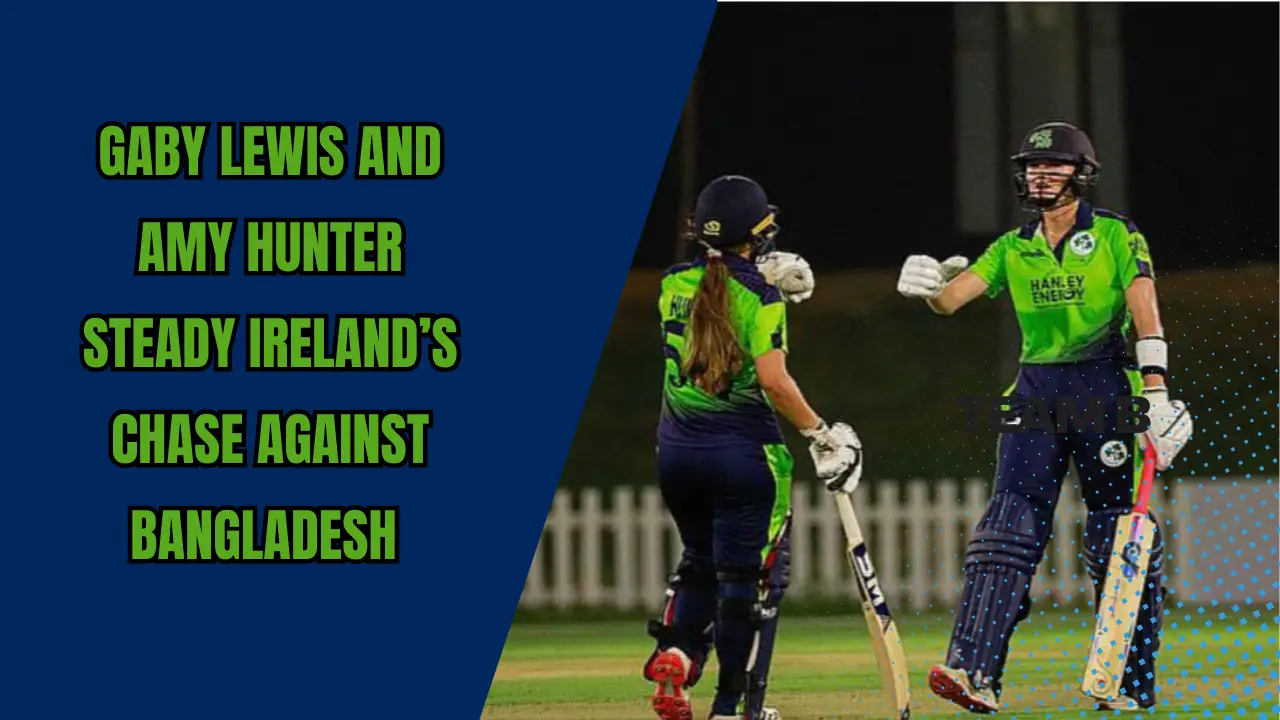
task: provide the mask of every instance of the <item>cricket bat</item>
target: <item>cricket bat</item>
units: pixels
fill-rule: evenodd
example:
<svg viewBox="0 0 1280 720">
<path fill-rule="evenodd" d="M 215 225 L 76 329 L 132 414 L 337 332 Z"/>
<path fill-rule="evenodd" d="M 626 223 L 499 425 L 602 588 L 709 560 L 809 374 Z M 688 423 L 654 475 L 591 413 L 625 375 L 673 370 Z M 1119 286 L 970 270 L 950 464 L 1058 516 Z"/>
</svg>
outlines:
<svg viewBox="0 0 1280 720">
<path fill-rule="evenodd" d="M 1118 518 L 1107 573 L 1104 580 L 1091 646 L 1080 690 L 1086 695 L 1100 701 L 1116 701 L 1120 696 L 1128 656 L 1132 646 L 1133 634 L 1146 582 L 1155 526 L 1147 512 L 1155 473 L 1156 459 L 1154 444 L 1148 443 L 1136 503 L 1130 512 Z"/>
<path fill-rule="evenodd" d="M 907 720 L 910 716 L 910 697 L 906 656 L 896 626 L 879 583 L 849 496 L 844 493 L 836 493 L 835 500 L 846 538 L 847 557 L 852 568 L 861 599 L 863 613 L 868 627 L 884 690 L 898 715 L 898 720 Z"/>
</svg>

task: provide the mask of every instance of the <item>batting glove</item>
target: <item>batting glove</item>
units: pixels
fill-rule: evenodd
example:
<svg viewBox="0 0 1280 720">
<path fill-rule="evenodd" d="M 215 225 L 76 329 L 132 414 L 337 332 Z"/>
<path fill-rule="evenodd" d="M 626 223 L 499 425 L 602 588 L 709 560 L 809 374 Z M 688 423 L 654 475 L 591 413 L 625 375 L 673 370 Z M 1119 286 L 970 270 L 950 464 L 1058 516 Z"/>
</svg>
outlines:
<svg viewBox="0 0 1280 720">
<path fill-rule="evenodd" d="M 829 491 L 851 494 L 855 491 L 861 478 L 863 454 L 860 439 L 850 426 L 842 422 L 829 426 L 821 420 L 817 427 L 801 432 L 810 441 L 809 452 L 815 467 L 816 475 Z"/>
<path fill-rule="evenodd" d="M 816 283 L 809 263 L 798 254 L 779 251 L 775 251 L 766 254 L 757 259 L 757 266 L 767 282 L 776 287 L 787 302 L 797 304 L 811 298 Z"/>
<path fill-rule="evenodd" d="M 964 256 L 953 256 L 940 263 L 932 257 L 924 255 L 913 255 L 908 257 L 901 270 L 898 285 L 898 292 L 907 298 L 935 299 L 955 276 L 967 268 L 969 261 Z"/>
<path fill-rule="evenodd" d="M 1168 389 L 1162 385 L 1143 389 L 1143 397 L 1150 403 L 1146 413 L 1150 427 L 1139 436 L 1140 447 L 1144 452 L 1149 443 L 1154 443 L 1156 451 L 1156 466 L 1159 471 L 1167 470 L 1192 436 L 1194 427 L 1191 415 L 1182 401 L 1168 399 Z"/>
</svg>

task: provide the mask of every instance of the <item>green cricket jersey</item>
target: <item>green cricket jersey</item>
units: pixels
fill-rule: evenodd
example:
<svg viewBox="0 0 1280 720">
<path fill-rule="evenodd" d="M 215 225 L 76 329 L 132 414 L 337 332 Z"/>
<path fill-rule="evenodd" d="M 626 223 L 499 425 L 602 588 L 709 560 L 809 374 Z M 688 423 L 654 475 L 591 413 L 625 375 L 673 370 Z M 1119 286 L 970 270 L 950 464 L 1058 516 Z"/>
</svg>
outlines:
<svg viewBox="0 0 1280 720">
<path fill-rule="evenodd" d="M 1022 333 L 1021 364 L 1043 364 L 1077 362 L 1128 355 L 1125 335 L 1132 321 L 1125 300 L 1126 289 L 1137 277 L 1154 277 L 1147 241 L 1135 225 L 1121 215 L 1080 202 L 1076 224 L 1065 236 L 1054 251 L 1040 232 L 1038 220 L 1003 234 L 969 268 L 990 285 L 986 294 L 994 298 L 1007 289 L 1010 293 Z"/>
<path fill-rule="evenodd" d="M 752 261 L 735 256 L 725 256 L 723 260 L 729 269 L 728 287 L 730 318 L 741 347 L 744 366 L 733 378 L 731 389 L 719 396 L 713 396 L 696 387 L 680 374 L 687 338 L 687 324 L 693 300 L 706 269 L 705 258 L 674 266 L 663 276 L 658 304 L 662 325 L 665 372 L 659 438 L 669 442 L 695 444 L 741 439 L 760 444 L 781 443 L 782 436 L 772 407 L 759 385 L 753 359 L 773 349 L 787 350 L 787 328 L 784 302 L 776 288 L 768 283 Z"/>
</svg>

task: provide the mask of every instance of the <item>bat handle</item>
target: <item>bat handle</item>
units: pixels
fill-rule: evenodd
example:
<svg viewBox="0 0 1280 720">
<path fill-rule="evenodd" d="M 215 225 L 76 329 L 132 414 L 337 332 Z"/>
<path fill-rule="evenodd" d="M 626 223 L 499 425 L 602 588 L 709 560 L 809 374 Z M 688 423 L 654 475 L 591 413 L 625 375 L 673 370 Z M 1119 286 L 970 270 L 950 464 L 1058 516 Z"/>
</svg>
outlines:
<svg viewBox="0 0 1280 720">
<path fill-rule="evenodd" d="M 847 540 L 855 544 L 864 540 L 860 526 L 857 520 L 851 497 L 847 493 L 835 493 L 834 499 L 837 506 L 838 513 L 847 536 Z"/>
<path fill-rule="evenodd" d="M 1156 469 L 1156 451 L 1153 443 L 1148 441 L 1145 450 L 1140 485 L 1136 503 L 1133 509 L 1133 514 L 1144 515 L 1148 512 L 1148 505 Z"/>
</svg>

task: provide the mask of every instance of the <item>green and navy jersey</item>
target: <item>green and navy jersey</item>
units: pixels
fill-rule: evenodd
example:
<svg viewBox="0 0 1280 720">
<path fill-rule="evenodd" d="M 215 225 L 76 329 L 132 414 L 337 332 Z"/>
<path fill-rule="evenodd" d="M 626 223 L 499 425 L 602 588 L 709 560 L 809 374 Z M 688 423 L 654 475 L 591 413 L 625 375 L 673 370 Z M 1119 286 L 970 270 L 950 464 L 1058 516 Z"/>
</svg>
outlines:
<svg viewBox="0 0 1280 720">
<path fill-rule="evenodd" d="M 777 289 L 768 283 L 752 261 L 736 256 L 726 256 L 722 259 L 729 271 L 727 282 L 730 320 L 739 343 L 743 362 L 728 391 L 718 396 L 706 393 L 682 375 L 683 353 L 686 345 L 690 310 L 706 267 L 705 258 L 670 267 L 663 276 L 659 301 L 664 358 L 663 400 L 658 435 L 661 441 L 691 445 L 718 444 L 738 439 L 760 444 L 779 443 L 783 441 L 773 408 L 760 386 L 753 360 L 775 348 L 787 352 L 787 327 L 785 305 Z"/>
<path fill-rule="evenodd" d="M 969 269 L 989 285 L 986 295 L 994 297 L 1007 290 L 1011 296 L 1022 334 L 1021 364 L 1067 363 L 1128 356 L 1125 336 L 1132 321 L 1125 300 L 1126 290 L 1137 277 L 1154 277 L 1149 248 L 1143 235 L 1131 221 L 1118 214 L 1080 202 L 1075 226 L 1065 236 L 1054 251 L 1039 230 L 1039 220 L 1009 231 L 994 241 Z"/>
</svg>

